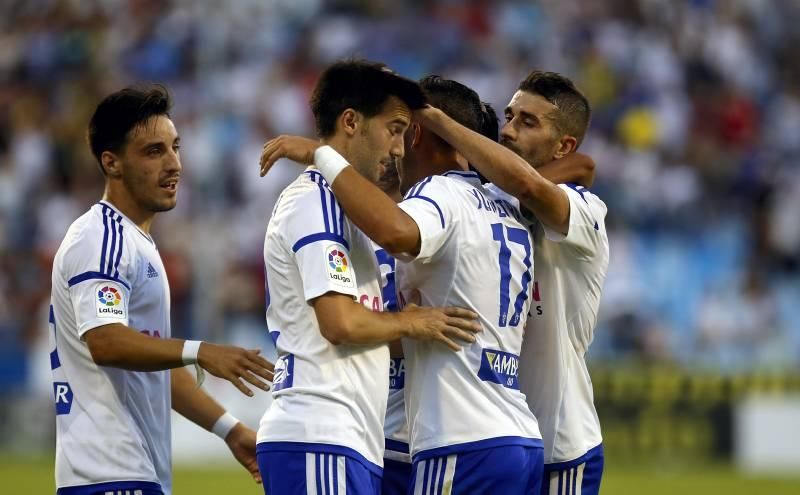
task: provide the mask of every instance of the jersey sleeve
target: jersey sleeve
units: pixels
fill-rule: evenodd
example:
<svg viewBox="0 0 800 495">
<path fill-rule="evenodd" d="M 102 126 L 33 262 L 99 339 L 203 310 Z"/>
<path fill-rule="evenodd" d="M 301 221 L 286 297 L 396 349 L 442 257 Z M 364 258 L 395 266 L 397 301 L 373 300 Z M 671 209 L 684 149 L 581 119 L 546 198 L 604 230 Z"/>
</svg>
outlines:
<svg viewBox="0 0 800 495">
<path fill-rule="evenodd" d="M 296 198 L 285 213 L 285 240 L 293 253 L 301 279 L 305 299 L 309 301 L 328 292 L 334 292 L 356 297 L 358 285 L 352 262 L 349 228 L 343 211 L 330 190 L 322 185 L 316 184 L 320 187 L 310 188 Z"/>
<path fill-rule="evenodd" d="M 606 211 L 605 204 L 596 196 L 581 186 L 570 184 L 560 184 L 559 187 L 567 193 L 570 205 L 570 215 L 567 235 L 551 229 L 543 225 L 545 234 L 549 240 L 571 246 L 586 256 L 593 256 L 601 245 L 605 237 L 604 222 Z"/>
<path fill-rule="evenodd" d="M 129 325 L 128 312 L 131 289 L 128 246 L 125 240 L 124 227 L 119 216 L 110 212 L 104 219 L 104 228 L 79 234 L 75 241 L 65 250 L 61 259 L 61 269 L 68 286 L 69 297 L 73 308 L 78 336 L 82 338 L 87 331 L 100 326 L 116 323 Z"/>
<path fill-rule="evenodd" d="M 446 183 L 448 179 L 440 177 L 428 177 L 410 189 L 403 200 L 399 205 L 415 222 L 419 228 L 421 244 L 419 253 L 416 257 L 406 254 L 399 254 L 398 258 L 404 261 L 418 261 L 425 263 L 433 259 L 447 240 L 455 221 L 455 216 L 450 208 L 452 198 Z"/>
</svg>

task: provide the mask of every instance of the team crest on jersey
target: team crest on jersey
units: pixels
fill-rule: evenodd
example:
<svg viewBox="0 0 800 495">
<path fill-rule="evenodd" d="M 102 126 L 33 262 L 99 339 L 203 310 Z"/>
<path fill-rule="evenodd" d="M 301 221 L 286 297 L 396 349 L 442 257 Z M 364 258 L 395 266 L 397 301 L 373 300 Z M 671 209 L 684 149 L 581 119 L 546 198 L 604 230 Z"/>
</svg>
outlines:
<svg viewBox="0 0 800 495">
<path fill-rule="evenodd" d="M 124 319 L 126 315 L 125 305 L 123 299 L 123 294 L 121 288 L 115 284 L 109 283 L 105 283 L 97 285 L 97 316 L 107 318 L 117 318 Z"/>
<path fill-rule="evenodd" d="M 292 387 L 293 383 L 294 367 L 294 354 L 287 354 L 282 356 L 281 356 L 276 360 L 274 368 L 273 389 L 277 391 Z"/>
<path fill-rule="evenodd" d="M 333 282 L 346 287 L 355 288 L 354 278 L 352 272 L 351 264 L 347 254 L 346 254 L 342 245 L 332 245 L 326 250 L 327 256 L 327 264 L 329 279 Z"/>
</svg>

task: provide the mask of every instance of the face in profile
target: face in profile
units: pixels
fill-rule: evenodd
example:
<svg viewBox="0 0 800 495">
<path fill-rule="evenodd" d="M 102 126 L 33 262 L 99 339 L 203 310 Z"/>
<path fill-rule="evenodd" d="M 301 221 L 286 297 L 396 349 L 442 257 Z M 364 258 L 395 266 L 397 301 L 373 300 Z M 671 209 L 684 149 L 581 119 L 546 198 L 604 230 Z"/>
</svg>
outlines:
<svg viewBox="0 0 800 495">
<path fill-rule="evenodd" d="M 161 115 L 153 117 L 131 130 L 128 135 L 128 139 L 120 158 L 121 163 L 120 172 L 122 181 L 127 191 L 138 206 L 145 211 L 154 212 L 168 211 L 176 206 L 178 185 L 181 169 L 179 150 L 180 146 L 180 138 L 172 121 L 167 116 Z"/>
<path fill-rule="evenodd" d="M 558 132 L 553 122 L 554 112 L 558 111 L 557 107 L 541 96 L 520 90 L 515 93 L 505 110 L 505 123 L 501 129 L 499 142 L 519 155 L 535 168 L 553 160 L 559 138 Z"/>
<path fill-rule="evenodd" d="M 395 96 L 391 96 L 385 103 L 381 112 L 375 116 L 362 119 L 354 137 L 355 141 L 352 147 L 352 163 L 362 175 L 376 184 L 386 168 L 391 166 L 404 156 L 404 135 L 411 122 L 411 112 L 408 106 Z"/>
</svg>

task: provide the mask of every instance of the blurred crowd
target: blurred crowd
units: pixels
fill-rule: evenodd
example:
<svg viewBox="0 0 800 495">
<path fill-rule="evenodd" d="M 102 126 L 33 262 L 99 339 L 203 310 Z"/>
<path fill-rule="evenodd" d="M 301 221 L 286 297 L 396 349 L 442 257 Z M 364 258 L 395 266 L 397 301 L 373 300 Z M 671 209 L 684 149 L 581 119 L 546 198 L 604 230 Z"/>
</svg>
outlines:
<svg viewBox="0 0 800 495">
<path fill-rule="evenodd" d="M 46 321 L 52 258 L 68 226 L 102 195 L 102 178 L 85 141 L 85 129 L 95 105 L 107 94 L 126 85 L 151 81 L 167 84 L 174 98 L 173 118 L 182 137 L 183 172 L 177 209 L 158 217 L 153 230 L 172 285 L 173 334 L 255 345 L 267 342 L 264 315 L 263 237 L 274 200 L 299 169 L 285 162 L 266 179 L 259 179 L 257 163 L 263 141 L 280 133 L 313 134 L 307 97 L 322 67 L 340 57 L 357 56 L 381 61 L 413 79 L 432 73 L 463 81 L 501 110 L 527 72 L 535 67 L 571 76 L 594 105 L 593 123 L 582 149 L 599 164 L 594 190 L 608 205 L 611 262 L 591 361 L 637 361 L 725 371 L 800 368 L 800 321 L 792 313 L 800 297 L 800 41 L 800 3 L 775 0 L 549 0 L 535 1 L 441 0 L 235 0 L 5 0 L 0 3 L 0 390 L 9 391 L 48 373 Z"/>
</svg>

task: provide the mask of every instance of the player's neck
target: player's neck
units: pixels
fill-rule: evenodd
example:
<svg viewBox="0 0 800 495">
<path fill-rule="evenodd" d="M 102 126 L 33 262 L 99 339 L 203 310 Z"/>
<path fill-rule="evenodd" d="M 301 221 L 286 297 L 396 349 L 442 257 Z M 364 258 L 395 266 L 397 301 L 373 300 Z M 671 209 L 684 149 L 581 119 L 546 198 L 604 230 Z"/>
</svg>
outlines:
<svg viewBox="0 0 800 495">
<path fill-rule="evenodd" d="M 450 171 L 464 171 L 468 170 L 468 164 L 460 154 L 451 149 L 445 150 L 437 150 L 427 155 L 424 160 L 415 157 L 416 166 L 414 168 L 420 176 L 419 180 L 432 175 L 441 175 Z"/>
<path fill-rule="evenodd" d="M 139 206 L 131 196 L 124 191 L 120 191 L 107 183 L 102 200 L 107 202 L 113 205 L 118 211 L 124 215 L 140 228 L 144 232 L 149 234 L 152 223 L 155 216 L 154 212 L 146 210 Z"/>
</svg>

